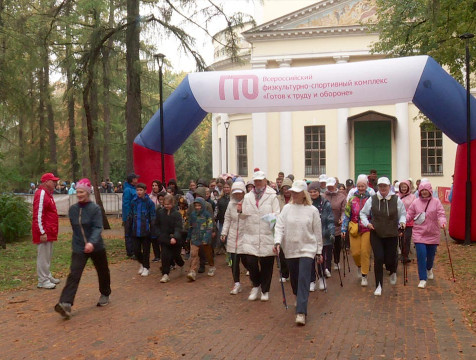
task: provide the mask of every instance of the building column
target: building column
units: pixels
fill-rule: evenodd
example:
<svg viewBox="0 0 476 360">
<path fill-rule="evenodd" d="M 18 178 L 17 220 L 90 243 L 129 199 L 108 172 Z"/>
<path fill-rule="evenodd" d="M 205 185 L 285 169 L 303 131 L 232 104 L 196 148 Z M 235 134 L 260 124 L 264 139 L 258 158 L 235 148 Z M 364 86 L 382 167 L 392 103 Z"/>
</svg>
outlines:
<svg viewBox="0 0 476 360">
<path fill-rule="evenodd" d="M 400 180 L 398 181 L 407 180 L 410 176 L 409 172 L 410 166 L 410 155 L 409 132 L 409 127 L 408 123 L 409 119 L 409 108 L 408 103 L 399 103 L 395 105 L 397 122 L 395 132 L 396 166 L 396 173 L 394 178 Z"/>
<path fill-rule="evenodd" d="M 218 132 L 218 118 L 220 118 L 220 114 L 214 114 L 216 113 L 212 114 L 212 176 L 215 177 L 219 175 L 220 167 L 219 162 L 221 149 L 219 149 Z"/>
<path fill-rule="evenodd" d="M 280 166 L 279 171 L 283 171 L 286 175 L 294 173 L 293 168 L 293 137 L 292 116 L 292 112 L 280 112 Z M 287 68 L 291 67 L 292 59 L 282 59 L 277 61 L 280 68 Z"/>
<path fill-rule="evenodd" d="M 349 131 L 348 120 L 349 108 L 338 108 L 337 111 L 337 148 L 338 162 L 337 175 L 340 181 L 344 183 L 348 179 L 350 178 L 351 169 L 350 158 L 350 146 Z M 349 56 L 343 55 L 338 56 L 333 57 L 336 63 L 336 64 L 347 63 L 349 59 Z"/>
<path fill-rule="evenodd" d="M 253 128 L 252 132 L 253 136 L 253 160 L 254 161 L 250 162 L 251 166 L 251 173 L 253 173 L 253 169 L 257 167 L 267 175 L 268 165 L 268 142 L 267 119 L 267 113 L 252 113 L 252 124 Z M 252 67 L 254 69 L 265 69 L 267 64 L 267 60 L 262 61 L 251 61 Z"/>
<path fill-rule="evenodd" d="M 227 143 L 226 134 L 226 129 L 224 123 L 230 120 L 227 113 L 221 113 L 220 129 L 221 139 L 221 161 L 221 165 L 222 173 L 226 173 L 227 169 L 226 162 L 226 157 L 227 145 L 228 145 L 229 148 L 230 143 L 230 139 L 228 137 L 228 144 Z M 230 163 L 230 159 L 228 159 L 229 164 Z M 228 134 L 229 136 L 229 131 Z"/>
</svg>

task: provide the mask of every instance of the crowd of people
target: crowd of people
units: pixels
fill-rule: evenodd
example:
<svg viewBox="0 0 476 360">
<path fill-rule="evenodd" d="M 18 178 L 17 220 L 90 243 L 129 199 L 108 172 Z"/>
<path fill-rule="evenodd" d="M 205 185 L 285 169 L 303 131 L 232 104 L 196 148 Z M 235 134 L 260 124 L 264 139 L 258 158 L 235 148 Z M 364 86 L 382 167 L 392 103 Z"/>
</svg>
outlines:
<svg viewBox="0 0 476 360">
<path fill-rule="evenodd" d="M 358 176 L 355 184 L 351 178 L 340 184 L 339 179 L 322 174 L 317 181 L 295 180 L 292 174 L 286 176 L 281 172 L 274 182 L 268 180 L 265 173 L 256 168 L 251 179 L 246 182 L 241 178 L 228 175 L 211 180 L 201 179 L 190 181 L 186 194 L 178 188 L 176 179 L 170 179 L 166 185 L 157 180 L 150 184 L 141 183 L 139 175 L 131 173 L 124 184 L 122 205 L 126 255 L 139 263 L 138 273 L 145 278 L 150 274 L 150 262 L 161 262 L 161 283 L 171 282 L 170 270 L 185 267 L 185 260 L 189 260 L 186 278 L 193 283 L 208 265 L 207 276 L 215 276 L 215 256 L 225 252 L 233 284 L 230 294 L 235 295 L 243 291 L 240 262 L 249 277 L 251 285 L 248 301 L 268 301 L 274 267 L 277 261 L 280 283 L 290 281 L 295 300 L 297 325 L 305 325 L 309 292 L 326 289 L 326 279 L 332 276 L 333 269 L 340 273 L 341 254 L 345 256 L 349 250 L 357 268 L 360 286 L 369 287 L 370 260 L 373 252 L 375 283 L 374 296 L 381 296 L 384 285 L 384 265 L 391 285 L 397 284 L 397 266 L 400 261 L 405 264 L 410 262 L 411 242 L 415 245 L 420 283 L 417 287 L 425 289 L 428 279 L 434 279 L 433 263 L 440 236 L 440 228 L 446 228 L 445 213 L 428 180 L 423 178 L 414 189 L 412 179 L 391 182 L 387 177 L 378 177 L 376 171 Z M 101 236 L 102 222 L 99 208 L 89 200 L 92 188 L 89 179 L 81 179 L 75 186 L 78 203 L 70 208 L 69 215 L 73 231 L 73 250 L 71 270 L 59 301 L 55 308 L 63 317 L 69 318 L 79 281 L 87 260 L 91 258 L 98 273 L 100 296 L 98 306 L 108 305 L 110 292 L 110 279 L 106 253 Z M 59 281 L 52 276 L 49 270 L 53 243 L 58 235 L 57 216 L 52 194 L 59 179 L 50 173 L 43 176 L 39 191 L 35 192 L 33 220 L 33 240 L 38 246 L 38 288 L 53 289 Z"/>
</svg>

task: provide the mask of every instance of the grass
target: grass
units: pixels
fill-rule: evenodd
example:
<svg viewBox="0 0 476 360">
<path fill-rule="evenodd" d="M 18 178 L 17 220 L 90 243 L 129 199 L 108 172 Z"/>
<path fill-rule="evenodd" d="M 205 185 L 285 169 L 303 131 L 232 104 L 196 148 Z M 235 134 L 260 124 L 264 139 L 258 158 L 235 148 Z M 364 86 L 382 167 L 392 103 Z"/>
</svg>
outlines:
<svg viewBox="0 0 476 360">
<path fill-rule="evenodd" d="M 37 282 L 36 267 L 36 254 L 37 248 L 32 242 L 30 237 L 25 237 L 15 242 L 7 244 L 7 249 L 4 250 L 0 249 L 0 291 L 17 290 L 35 286 Z M 51 267 L 52 274 L 56 277 L 65 278 L 69 272 L 70 261 L 71 257 L 71 230 L 60 234 L 58 239 L 53 246 L 53 255 Z M 124 240 L 120 235 L 119 226 L 115 221 L 111 228 L 116 230 L 114 234 L 108 235 L 103 235 L 106 247 L 109 264 L 117 263 L 125 259 Z M 67 220 L 60 220 L 60 226 L 68 224 Z M 92 262 L 89 260 L 86 268 L 93 267 Z"/>
</svg>

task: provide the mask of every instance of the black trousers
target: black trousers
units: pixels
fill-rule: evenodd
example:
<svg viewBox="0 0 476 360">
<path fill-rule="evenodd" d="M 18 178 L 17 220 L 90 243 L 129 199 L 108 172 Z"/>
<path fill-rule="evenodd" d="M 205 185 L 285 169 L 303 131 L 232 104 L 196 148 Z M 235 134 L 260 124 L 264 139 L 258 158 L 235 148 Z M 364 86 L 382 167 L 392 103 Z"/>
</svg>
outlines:
<svg viewBox="0 0 476 360">
<path fill-rule="evenodd" d="M 138 262 L 144 266 L 142 267 L 149 269 L 150 267 L 150 252 L 151 242 L 150 237 L 146 236 L 148 237 L 133 237 L 134 251 L 134 253 Z"/>
<path fill-rule="evenodd" d="M 230 253 L 230 256 L 232 260 L 232 268 L 231 266 L 232 271 L 233 279 L 235 283 L 240 282 L 240 265 L 239 267 L 240 261 L 247 270 L 246 258 L 246 255 L 242 254 Z"/>
<path fill-rule="evenodd" d="M 285 257 L 284 253 L 281 247 L 280 246 L 280 251 L 279 255 L 281 270 L 281 274 L 283 278 L 289 278 L 289 271 L 288 264 Z"/>
<path fill-rule="evenodd" d="M 331 272 L 331 264 L 333 249 L 333 245 L 331 244 L 323 246 L 322 251 L 323 260 L 324 260 L 322 264 L 317 264 L 318 271 L 319 277 L 323 277 L 325 275 L 321 272 L 327 269 Z M 311 282 L 315 282 L 316 281 L 315 264 L 315 259 L 314 259 L 312 272 L 311 273 Z"/>
<path fill-rule="evenodd" d="M 62 291 L 59 302 L 73 304 L 82 274 L 88 259 L 91 258 L 92 260 L 98 275 L 99 285 L 99 290 L 102 295 L 109 296 L 111 292 L 110 283 L 110 275 L 105 248 L 104 250 L 95 251 L 91 253 L 72 253 L 70 269 L 66 284 Z"/>
<path fill-rule="evenodd" d="M 340 259 L 341 251 L 343 246 L 342 242 L 342 238 L 339 234 L 339 236 L 335 236 L 334 248 L 333 249 L 334 262 L 335 264 L 339 264 L 340 263 Z"/>
<path fill-rule="evenodd" d="M 151 238 L 151 242 L 153 250 L 154 256 L 154 258 L 158 259 L 161 258 L 161 247 L 158 238 Z"/>
<path fill-rule="evenodd" d="M 370 240 L 372 248 L 374 255 L 374 267 L 376 286 L 377 288 L 379 283 L 383 288 L 383 266 L 385 263 L 385 268 L 392 273 L 396 272 L 397 260 L 397 255 L 398 237 L 394 237 L 380 238 L 375 231 L 371 231 L 370 236 Z"/>
<path fill-rule="evenodd" d="M 170 268 L 172 264 L 172 261 L 180 267 L 184 266 L 184 261 L 181 255 L 181 244 L 171 245 L 166 245 L 162 244 L 161 261 L 162 264 L 161 269 L 163 275 L 170 273 Z"/>
<path fill-rule="evenodd" d="M 250 279 L 253 283 L 253 287 L 261 286 L 261 291 L 264 293 L 269 292 L 272 278 L 274 261 L 274 256 L 260 257 L 246 254 L 246 263 L 248 267 L 250 274 Z"/>
</svg>

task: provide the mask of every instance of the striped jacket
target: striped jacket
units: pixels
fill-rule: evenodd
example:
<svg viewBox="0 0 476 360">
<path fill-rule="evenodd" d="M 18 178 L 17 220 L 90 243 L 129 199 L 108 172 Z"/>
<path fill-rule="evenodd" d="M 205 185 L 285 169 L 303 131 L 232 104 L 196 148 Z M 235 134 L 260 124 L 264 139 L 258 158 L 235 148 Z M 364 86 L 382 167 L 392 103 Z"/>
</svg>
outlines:
<svg viewBox="0 0 476 360">
<path fill-rule="evenodd" d="M 32 233 L 33 243 L 38 244 L 40 243 L 40 235 L 47 234 L 47 241 L 56 241 L 58 236 L 58 214 L 53 196 L 44 186 L 40 185 L 40 186 L 34 195 L 33 208 Z"/>
</svg>

